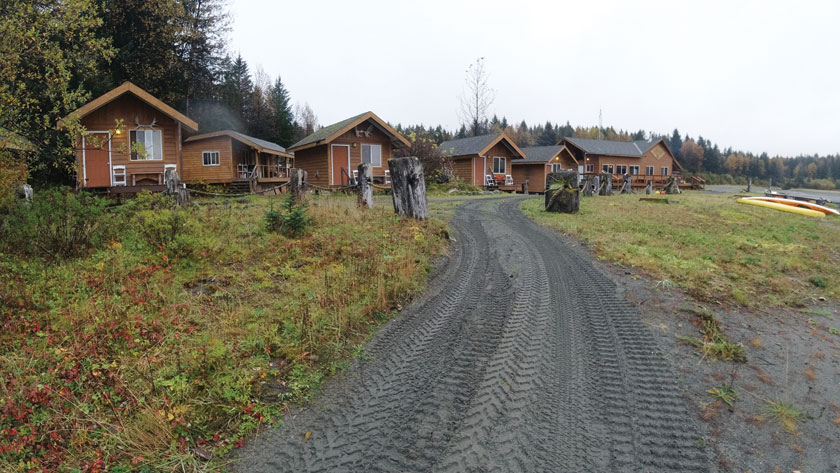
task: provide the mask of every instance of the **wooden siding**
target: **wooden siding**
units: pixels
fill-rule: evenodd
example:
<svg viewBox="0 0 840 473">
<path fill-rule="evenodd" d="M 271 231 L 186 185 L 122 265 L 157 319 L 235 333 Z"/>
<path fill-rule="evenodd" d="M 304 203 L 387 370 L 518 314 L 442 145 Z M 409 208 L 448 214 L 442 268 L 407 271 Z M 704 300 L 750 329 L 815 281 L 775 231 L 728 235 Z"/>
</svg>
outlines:
<svg viewBox="0 0 840 473">
<path fill-rule="evenodd" d="M 295 167 L 303 170 L 308 173 L 308 181 L 316 186 L 329 187 L 329 156 L 328 145 L 320 145 L 314 147 L 296 151 L 294 161 Z"/>
<path fill-rule="evenodd" d="M 117 119 L 122 119 L 125 127 L 119 135 L 112 134 L 110 146 L 111 165 L 124 165 L 126 169 L 126 182 L 130 185 L 132 175 L 149 174 L 163 174 L 165 164 L 173 164 L 177 166 L 180 161 L 179 151 L 179 129 L 178 122 L 130 94 L 126 94 L 90 113 L 81 120 L 82 125 L 89 131 L 105 131 L 114 129 Z M 155 121 L 154 130 L 162 130 L 162 145 L 163 159 L 152 161 L 132 161 L 130 157 L 129 132 L 137 128 L 136 122 L 147 125 Z M 78 169 L 77 178 L 79 186 L 84 186 L 83 149 L 77 149 L 77 159 Z M 180 174 L 181 170 L 176 168 Z"/>
<path fill-rule="evenodd" d="M 183 143 L 182 159 L 183 163 L 182 176 L 184 181 L 191 183 L 199 182 L 214 183 L 228 183 L 234 179 L 234 169 L 232 143 L 231 137 L 226 136 L 221 136 L 194 142 Z M 203 151 L 218 151 L 220 155 L 220 166 L 203 166 Z"/>
<path fill-rule="evenodd" d="M 453 173 L 455 177 L 462 180 L 466 183 L 470 184 L 474 184 L 473 180 L 472 165 L 473 161 L 469 158 L 463 159 L 456 159 L 452 160 Z"/>
<path fill-rule="evenodd" d="M 529 184 L 529 191 L 534 192 L 543 192 L 545 188 L 545 181 L 549 166 L 543 163 L 522 163 L 513 165 L 512 176 L 516 190 L 520 190 L 522 185 L 527 179 Z"/>
<path fill-rule="evenodd" d="M 347 173 L 352 176 L 352 170 L 356 170 L 361 163 L 362 144 L 377 144 L 381 146 L 381 166 L 373 166 L 373 176 L 378 177 L 384 176 L 384 171 L 388 169 L 388 161 L 393 157 L 391 140 L 387 135 L 374 126 L 369 137 L 362 136 L 358 138 L 353 130 L 352 130 L 334 139 L 330 144 L 343 145 L 350 145 L 350 169 Z M 371 124 L 370 120 L 361 123 L 357 128 L 361 130 L 366 130 Z"/>
</svg>

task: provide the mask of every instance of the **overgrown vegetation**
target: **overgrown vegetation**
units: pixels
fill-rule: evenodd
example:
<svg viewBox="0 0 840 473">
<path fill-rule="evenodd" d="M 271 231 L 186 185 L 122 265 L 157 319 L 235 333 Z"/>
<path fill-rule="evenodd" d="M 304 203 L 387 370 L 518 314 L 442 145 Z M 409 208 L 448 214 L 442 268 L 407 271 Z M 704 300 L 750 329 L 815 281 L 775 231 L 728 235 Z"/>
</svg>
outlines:
<svg viewBox="0 0 840 473">
<path fill-rule="evenodd" d="M 640 268 L 654 279 L 670 281 L 700 301 L 730 303 L 746 306 L 805 306 L 821 296 L 837 300 L 840 292 L 840 219 L 833 217 L 818 219 L 750 206 L 736 204 L 729 196 L 687 191 L 675 199 L 679 202 L 671 205 L 652 205 L 639 201 L 639 195 L 619 195 L 583 199 L 578 214 L 550 214 L 542 211 L 542 200 L 528 200 L 521 205 L 525 213 L 539 222 L 583 239 L 590 244 L 599 258 Z M 817 284 L 809 280 L 816 275 L 820 278 Z"/>
<path fill-rule="evenodd" d="M 312 224 L 302 237 L 294 239 L 266 230 L 262 220 L 274 198 L 254 198 L 244 201 L 202 201 L 200 208 L 176 209 L 164 195 L 145 195 L 117 209 L 88 216 L 108 223 L 84 248 L 61 254 L 41 251 L 45 244 L 31 246 L 5 245 L 0 253 L 0 390 L 0 471 L 203 471 L 216 468 L 218 457 L 259 426 L 274 421 L 288 402 L 305 399 L 327 374 L 341 368 L 357 343 L 423 285 L 430 259 L 441 248 L 446 233 L 440 221 L 417 222 L 396 218 L 388 208 L 360 211 L 352 198 L 317 198 L 308 206 Z M 85 203 L 102 210 L 105 204 L 82 194 L 65 197 L 46 193 L 36 198 L 60 207 L 49 210 L 34 203 L 31 213 L 57 214 Z"/>
<path fill-rule="evenodd" d="M 266 227 L 269 231 L 282 233 L 288 237 L 293 238 L 302 234 L 307 230 L 312 220 L 307 213 L 307 206 L 306 202 L 296 202 L 290 193 L 286 198 L 281 211 L 275 210 L 273 204 L 265 214 L 264 218 Z"/>
</svg>

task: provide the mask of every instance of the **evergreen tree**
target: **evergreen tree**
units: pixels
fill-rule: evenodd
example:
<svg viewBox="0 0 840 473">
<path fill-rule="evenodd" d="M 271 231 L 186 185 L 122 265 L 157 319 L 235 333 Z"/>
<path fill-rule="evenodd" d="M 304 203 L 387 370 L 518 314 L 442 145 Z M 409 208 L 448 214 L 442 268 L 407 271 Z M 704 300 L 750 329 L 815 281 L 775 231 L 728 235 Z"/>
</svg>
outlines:
<svg viewBox="0 0 840 473">
<path fill-rule="evenodd" d="M 282 82 L 280 77 L 278 77 L 271 88 L 270 99 L 273 115 L 273 139 L 282 146 L 287 147 L 294 143 L 294 129 L 295 131 L 294 118 L 289 93 Z"/>
<path fill-rule="evenodd" d="M 547 121 L 537 141 L 537 146 L 551 146 L 557 144 L 558 140 L 557 134 L 553 126 L 550 121 Z"/>
<path fill-rule="evenodd" d="M 677 129 L 674 129 L 671 137 L 668 141 L 668 145 L 675 157 L 679 162 L 680 158 L 679 154 L 682 147 L 683 141 Z"/>
<path fill-rule="evenodd" d="M 248 113 L 246 110 L 250 101 L 253 90 L 253 86 L 248 66 L 242 57 L 239 54 L 236 59 L 232 61 L 226 60 L 228 66 L 223 73 L 224 78 L 221 87 L 221 96 L 222 102 L 227 108 L 230 114 L 231 122 L 229 126 L 236 131 L 245 132 L 247 129 L 247 123 L 245 118 Z"/>
</svg>

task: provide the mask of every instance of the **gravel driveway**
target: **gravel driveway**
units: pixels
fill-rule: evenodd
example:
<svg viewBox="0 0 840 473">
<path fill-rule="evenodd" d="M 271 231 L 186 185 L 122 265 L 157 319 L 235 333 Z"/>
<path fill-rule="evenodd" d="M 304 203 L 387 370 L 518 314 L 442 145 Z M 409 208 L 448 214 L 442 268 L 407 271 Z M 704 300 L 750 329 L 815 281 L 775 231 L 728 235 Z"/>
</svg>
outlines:
<svg viewBox="0 0 840 473">
<path fill-rule="evenodd" d="M 451 471 L 707 471 L 716 469 L 704 440 L 704 426 L 688 410 L 670 365 L 632 305 L 617 296 L 615 285 L 592 265 L 589 257 L 556 234 L 537 226 L 518 211 L 519 197 L 468 201 L 459 207 L 452 220 L 454 242 L 449 255 L 430 282 L 427 292 L 382 329 L 365 349 L 365 355 L 344 374 L 328 383 L 319 397 L 308 406 L 289 411 L 282 426 L 264 433 L 238 451 L 232 468 L 241 472 L 307 471 L 400 472 Z"/>
</svg>

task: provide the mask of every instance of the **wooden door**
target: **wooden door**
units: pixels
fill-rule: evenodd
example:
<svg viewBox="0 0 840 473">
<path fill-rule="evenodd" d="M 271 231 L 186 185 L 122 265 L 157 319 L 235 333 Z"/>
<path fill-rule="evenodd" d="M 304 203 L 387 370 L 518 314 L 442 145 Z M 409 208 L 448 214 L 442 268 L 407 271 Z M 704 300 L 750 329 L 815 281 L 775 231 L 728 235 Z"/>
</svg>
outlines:
<svg viewBox="0 0 840 473">
<path fill-rule="evenodd" d="M 348 185 L 348 176 L 350 172 L 349 165 L 349 145 L 332 145 L 332 185 Z"/>
<path fill-rule="evenodd" d="M 92 133 L 84 139 L 84 161 L 86 181 L 84 187 L 107 187 L 111 186 L 111 173 L 109 151 L 109 133 Z"/>
</svg>

